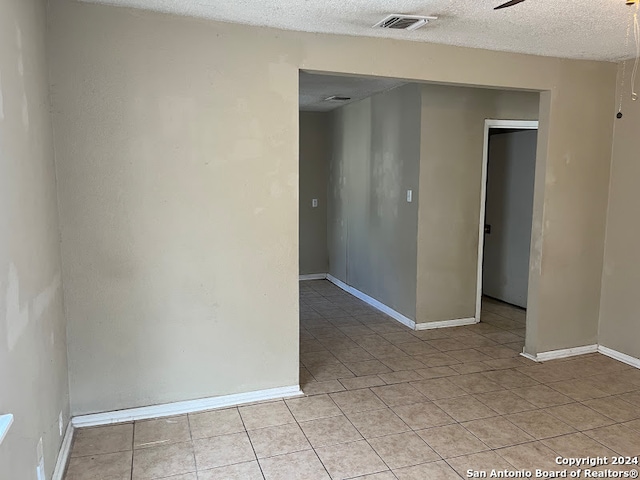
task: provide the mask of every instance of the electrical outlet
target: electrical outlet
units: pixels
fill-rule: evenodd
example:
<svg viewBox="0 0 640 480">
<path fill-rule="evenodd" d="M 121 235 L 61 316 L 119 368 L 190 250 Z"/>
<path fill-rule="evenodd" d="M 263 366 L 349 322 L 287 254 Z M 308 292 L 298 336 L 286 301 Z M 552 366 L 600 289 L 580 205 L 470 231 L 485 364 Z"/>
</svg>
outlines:
<svg viewBox="0 0 640 480">
<path fill-rule="evenodd" d="M 63 433 L 63 429 L 64 425 L 62 411 L 60 411 L 58 420 L 59 428 L 59 434 L 61 437 Z"/>
<path fill-rule="evenodd" d="M 407 190 L 407 193 L 406 198 L 408 203 L 411 203 L 412 201 L 412 190 Z"/>
<path fill-rule="evenodd" d="M 317 208 L 318 206 L 318 199 L 312 199 L 312 208 Z"/>
</svg>

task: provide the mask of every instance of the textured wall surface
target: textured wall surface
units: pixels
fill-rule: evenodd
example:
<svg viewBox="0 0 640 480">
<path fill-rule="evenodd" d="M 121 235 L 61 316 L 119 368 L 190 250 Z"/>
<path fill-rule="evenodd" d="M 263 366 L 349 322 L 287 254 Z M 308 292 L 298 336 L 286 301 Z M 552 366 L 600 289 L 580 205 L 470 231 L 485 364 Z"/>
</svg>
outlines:
<svg viewBox="0 0 640 480">
<path fill-rule="evenodd" d="M 330 274 L 410 318 L 415 319 L 417 214 L 418 210 L 418 184 L 420 157 L 420 120 L 421 86 L 413 84 L 400 87 L 333 111 L 333 153 L 331 162 L 329 188 L 329 220 Z M 412 203 L 406 202 L 406 191 L 413 190 L 414 196 Z"/>
<path fill-rule="evenodd" d="M 529 283 L 537 302 L 529 307 L 528 352 L 535 352 L 594 343 L 597 332 L 612 131 L 615 65 L 501 53 L 413 42 L 297 33 L 203 21 L 61 0 L 51 3 L 50 33 L 51 77 L 68 331 L 72 411 L 76 414 L 284 386 L 298 383 L 298 131 L 297 90 L 299 70 L 399 77 L 408 80 L 542 91 L 532 254 L 534 266 Z"/>
<path fill-rule="evenodd" d="M 427 85 L 422 89 L 422 122 L 420 180 L 420 198 L 417 269 L 417 323 L 422 323 L 475 317 L 477 286 L 478 246 L 478 231 L 480 219 L 482 168 L 485 119 L 515 119 L 530 120 L 538 118 L 539 95 L 532 93 Z"/>
<path fill-rule="evenodd" d="M 50 479 L 62 439 L 59 432 L 58 419 L 61 412 L 65 428 L 69 418 L 69 395 L 67 371 L 66 336 L 63 303 L 55 172 L 45 47 L 45 2 L 40 0 L 5 0 L 0 3 L 0 414 L 13 413 L 14 423 L 0 448 L 0 480 L 34 479 L 36 473 L 38 440 L 42 438 L 46 476 Z"/>
<path fill-rule="evenodd" d="M 330 117 L 329 113 L 309 112 L 300 112 L 299 163 L 299 250 L 300 274 L 328 273 L 327 226 L 327 199 L 328 173 L 331 148 L 330 127 Z M 312 208 L 312 202 L 313 198 L 318 199 L 318 207 Z"/>
<path fill-rule="evenodd" d="M 630 78 L 625 81 L 626 89 L 622 92 L 618 90 L 618 96 L 622 94 L 624 118 L 615 121 L 609 204 L 608 210 L 600 318 L 599 343 L 605 346 L 640 359 L 640 305 L 636 299 L 640 290 L 640 248 L 638 248 L 638 236 L 640 232 L 640 217 L 637 212 L 640 201 L 640 190 L 637 183 L 640 178 L 640 103 L 631 100 L 629 88 Z"/>
</svg>

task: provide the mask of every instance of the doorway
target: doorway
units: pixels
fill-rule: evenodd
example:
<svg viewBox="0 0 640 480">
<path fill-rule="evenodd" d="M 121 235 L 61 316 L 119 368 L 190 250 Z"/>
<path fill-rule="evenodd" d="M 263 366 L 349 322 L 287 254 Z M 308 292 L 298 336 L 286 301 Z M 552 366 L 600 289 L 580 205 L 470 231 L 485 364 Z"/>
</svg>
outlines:
<svg viewBox="0 0 640 480">
<path fill-rule="evenodd" d="M 479 318 L 483 296 L 525 309 L 527 305 L 532 220 L 538 121 L 485 120 L 482 195 L 479 235 L 477 314 Z"/>
</svg>

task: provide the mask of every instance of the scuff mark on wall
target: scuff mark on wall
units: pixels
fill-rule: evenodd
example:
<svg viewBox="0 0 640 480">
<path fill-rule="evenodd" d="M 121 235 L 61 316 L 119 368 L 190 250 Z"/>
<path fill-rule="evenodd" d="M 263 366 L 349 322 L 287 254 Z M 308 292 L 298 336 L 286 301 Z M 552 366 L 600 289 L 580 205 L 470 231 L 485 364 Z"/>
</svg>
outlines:
<svg viewBox="0 0 640 480">
<path fill-rule="evenodd" d="M 29 320 L 28 303 L 21 308 L 20 303 L 20 292 L 18 270 L 12 262 L 9 266 L 9 270 L 7 278 L 7 286 L 5 292 L 5 313 L 7 332 L 7 344 L 9 352 L 12 351 L 23 332 L 28 324 Z"/>
<path fill-rule="evenodd" d="M 4 105 L 3 101 L 2 84 L 2 80 L 1 71 L 0 73 L 0 121 L 4 120 Z"/>
<path fill-rule="evenodd" d="M 51 283 L 34 298 L 30 304 L 27 300 L 22 307 L 20 304 L 20 283 L 18 271 L 14 263 L 10 263 L 7 278 L 7 286 L 5 292 L 5 309 L 7 333 L 7 344 L 9 352 L 13 350 L 30 321 L 38 321 L 46 310 L 54 301 L 61 287 L 61 278 L 60 273 L 56 274 Z"/>
<path fill-rule="evenodd" d="M 26 91 L 23 95 L 22 102 L 22 122 L 26 130 L 29 128 L 29 120 L 28 103 L 26 95 Z"/>
</svg>

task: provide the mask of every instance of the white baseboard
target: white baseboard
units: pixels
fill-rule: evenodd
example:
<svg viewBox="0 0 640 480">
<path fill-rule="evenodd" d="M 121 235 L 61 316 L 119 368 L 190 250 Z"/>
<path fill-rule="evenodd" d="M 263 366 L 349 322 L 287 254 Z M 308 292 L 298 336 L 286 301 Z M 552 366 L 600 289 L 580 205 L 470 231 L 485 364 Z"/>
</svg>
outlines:
<svg viewBox="0 0 640 480">
<path fill-rule="evenodd" d="M 597 351 L 602 354 L 624 363 L 634 367 L 640 369 L 640 359 L 631 356 L 603 346 L 599 344 Z"/>
<path fill-rule="evenodd" d="M 63 440 L 52 476 L 52 480 L 63 480 L 65 472 L 70 455 L 74 431 L 74 427 L 71 421 L 70 421 L 67 426 Z"/>
<path fill-rule="evenodd" d="M 415 330 L 426 330 L 460 326 L 471 325 L 479 322 L 473 317 L 470 318 L 465 318 L 448 320 L 440 321 L 419 323 L 415 325 Z"/>
<path fill-rule="evenodd" d="M 293 397 L 303 395 L 299 385 L 221 396 L 142 407 L 72 417 L 72 423 L 75 428 L 103 425 L 170 416 L 215 409 L 268 400 Z"/>
<path fill-rule="evenodd" d="M 351 286 L 334 277 L 330 274 L 327 274 L 325 278 L 343 290 L 389 316 L 408 327 L 415 330 L 416 326 L 414 321 L 375 299 Z"/>
<path fill-rule="evenodd" d="M 327 274 L 325 273 L 319 273 L 317 274 L 305 274 L 299 275 L 299 281 L 319 280 L 323 280 L 327 278 Z"/>
<path fill-rule="evenodd" d="M 521 355 L 529 359 L 537 362 L 541 362 L 565 358 L 597 352 L 598 350 L 598 344 L 584 346 L 543 352 L 542 352 L 535 355 L 523 352 Z"/>
</svg>

